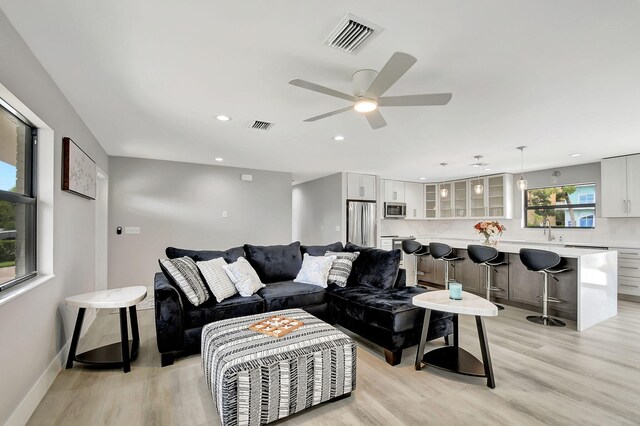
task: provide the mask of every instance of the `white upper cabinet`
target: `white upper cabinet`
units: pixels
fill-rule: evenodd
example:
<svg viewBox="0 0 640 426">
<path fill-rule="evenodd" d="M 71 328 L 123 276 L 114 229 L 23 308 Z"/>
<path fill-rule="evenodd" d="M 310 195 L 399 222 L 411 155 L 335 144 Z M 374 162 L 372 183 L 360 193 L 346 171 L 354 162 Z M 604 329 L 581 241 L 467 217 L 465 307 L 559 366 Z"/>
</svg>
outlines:
<svg viewBox="0 0 640 426">
<path fill-rule="evenodd" d="M 601 197 L 602 217 L 640 217 L 640 154 L 630 156 L 605 159 L 601 161 Z"/>
<path fill-rule="evenodd" d="M 406 183 L 402 181 L 388 180 L 384 180 L 384 202 L 405 202 L 405 187 Z"/>
<path fill-rule="evenodd" d="M 464 180 L 462 181 L 457 181 L 453 183 L 454 193 L 454 212 L 456 218 L 468 218 L 468 205 L 467 201 L 468 193 L 468 180 Z"/>
<path fill-rule="evenodd" d="M 513 176 L 509 174 L 476 178 L 469 180 L 469 218 L 475 219 L 492 218 L 503 218 L 510 219 L 513 215 Z M 483 185 L 483 190 L 481 194 L 475 193 L 475 186 L 479 184 Z"/>
<path fill-rule="evenodd" d="M 347 198 L 353 200 L 376 200 L 376 176 L 363 174 L 347 173 Z"/>
<path fill-rule="evenodd" d="M 453 183 L 447 182 L 438 184 L 437 192 L 439 211 L 438 217 L 442 219 L 450 219 L 454 217 L 453 190 L 452 192 Z"/>
<path fill-rule="evenodd" d="M 425 219 L 424 187 L 424 185 L 419 183 L 405 182 L 406 219 Z"/>
</svg>

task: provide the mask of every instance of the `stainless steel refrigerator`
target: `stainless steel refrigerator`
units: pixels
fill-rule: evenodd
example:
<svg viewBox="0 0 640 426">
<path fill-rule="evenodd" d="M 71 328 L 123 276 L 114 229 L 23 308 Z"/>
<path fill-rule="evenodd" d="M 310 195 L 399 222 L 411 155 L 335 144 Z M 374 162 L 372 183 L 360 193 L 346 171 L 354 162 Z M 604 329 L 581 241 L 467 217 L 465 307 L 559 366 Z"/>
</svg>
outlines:
<svg viewBox="0 0 640 426">
<path fill-rule="evenodd" d="M 376 247 L 377 243 L 376 238 L 376 202 L 358 201 L 347 201 L 347 241 L 360 246 L 371 247 Z"/>
</svg>

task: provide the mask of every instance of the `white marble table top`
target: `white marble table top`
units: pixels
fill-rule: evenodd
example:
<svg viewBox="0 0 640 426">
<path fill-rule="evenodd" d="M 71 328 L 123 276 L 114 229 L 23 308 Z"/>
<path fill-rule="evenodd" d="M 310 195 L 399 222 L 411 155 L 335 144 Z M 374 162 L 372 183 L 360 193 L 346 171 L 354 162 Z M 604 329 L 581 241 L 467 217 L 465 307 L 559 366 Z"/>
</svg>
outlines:
<svg viewBox="0 0 640 426">
<path fill-rule="evenodd" d="M 147 294 L 147 288 L 143 286 L 134 286 L 115 289 L 94 292 L 73 296 L 66 298 L 66 304 L 72 306 L 83 308 L 123 308 L 135 305 L 144 299 Z"/>
<path fill-rule="evenodd" d="M 464 291 L 462 293 L 462 300 L 454 300 L 450 299 L 448 290 L 440 290 L 423 293 L 413 297 L 412 303 L 419 307 L 445 312 L 477 316 L 498 316 L 498 311 L 497 306 L 486 299 Z"/>
</svg>

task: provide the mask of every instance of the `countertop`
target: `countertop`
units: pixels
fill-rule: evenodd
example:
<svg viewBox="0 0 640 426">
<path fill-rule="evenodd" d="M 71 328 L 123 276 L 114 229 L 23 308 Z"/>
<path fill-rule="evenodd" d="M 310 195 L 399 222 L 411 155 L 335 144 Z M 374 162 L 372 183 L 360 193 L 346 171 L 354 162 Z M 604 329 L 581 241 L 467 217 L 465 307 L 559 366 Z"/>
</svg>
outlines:
<svg viewBox="0 0 640 426">
<path fill-rule="evenodd" d="M 602 249 L 584 248 L 564 247 L 568 243 L 553 244 L 532 242 L 500 240 L 495 247 L 498 251 L 509 253 L 518 253 L 521 248 L 528 248 L 544 250 L 548 250 L 556 253 L 563 257 L 574 258 L 579 258 L 583 256 L 598 254 L 610 253 L 610 250 Z M 460 238 L 433 237 L 427 236 L 418 236 L 417 240 L 422 243 L 435 242 L 441 242 L 449 245 L 455 248 L 464 249 L 470 244 L 480 244 L 479 239 L 475 238 L 464 239 Z"/>
<path fill-rule="evenodd" d="M 635 249 L 640 250 L 640 239 L 638 243 L 620 242 L 575 242 L 566 240 L 562 241 L 555 240 L 553 241 L 536 241 L 501 238 L 500 243 L 527 245 L 556 247 L 575 246 L 582 250 L 582 246 L 586 249 L 597 247 L 604 247 L 612 249 L 620 248 Z M 471 237 L 427 235 L 418 235 L 415 239 L 420 240 L 425 239 L 435 241 L 436 239 L 449 240 L 466 241 L 470 244 L 478 243 L 480 241 L 479 237 Z"/>
</svg>

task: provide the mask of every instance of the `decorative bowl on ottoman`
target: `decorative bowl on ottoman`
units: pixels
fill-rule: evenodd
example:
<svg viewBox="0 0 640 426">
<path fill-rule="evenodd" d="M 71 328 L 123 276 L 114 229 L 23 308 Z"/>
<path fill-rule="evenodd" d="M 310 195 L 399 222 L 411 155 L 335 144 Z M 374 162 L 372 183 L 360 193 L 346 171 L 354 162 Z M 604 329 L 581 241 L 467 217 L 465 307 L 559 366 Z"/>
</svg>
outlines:
<svg viewBox="0 0 640 426">
<path fill-rule="evenodd" d="M 352 339 L 337 329 L 300 309 L 290 309 L 217 321 L 207 325 L 201 330 L 202 368 L 222 423 L 226 425 L 256 425 L 268 423 L 321 403 L 349 396 L 356 384 L 356 346 Z M 298 322 L 303 322 L 302 326 L 280 337 L 275 337 L 249 328 L 275 315 Z"/>
</svg>

